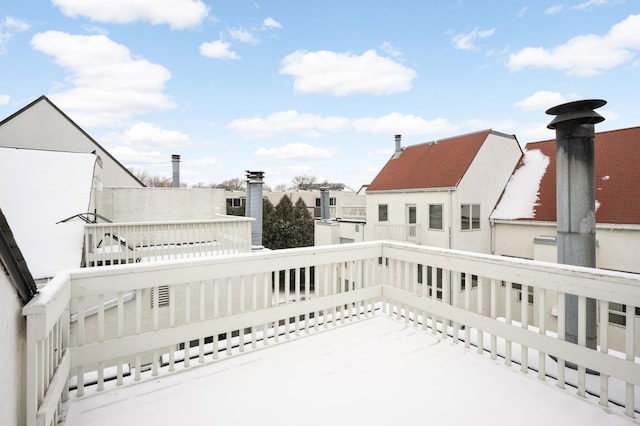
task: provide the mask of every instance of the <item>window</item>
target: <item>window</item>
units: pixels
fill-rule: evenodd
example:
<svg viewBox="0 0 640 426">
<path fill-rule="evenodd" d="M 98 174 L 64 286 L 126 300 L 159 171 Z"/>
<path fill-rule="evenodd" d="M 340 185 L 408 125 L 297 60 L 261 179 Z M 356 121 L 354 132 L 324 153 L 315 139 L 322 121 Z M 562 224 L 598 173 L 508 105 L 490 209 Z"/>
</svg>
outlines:
<svg viewBox="0 0 640 426">
<path fill-rule="evenodd" d="M 477 288 L 478 284 L 478 277 L 477 275 L 473 275 L 462 273 L 461 274 L 461 291 L 464 291 L 466 287 L 466 277 L 471 276 L 471 288 Z"/>
<path fill-rule="evenodd" d="M 436 297 L 438 300 L 442 300 L 442 292 L 443 270 L 440 268 L 436 268 Z M 426 266 L 426 274 L 427 276 L 426 283 L 428 290 L 428 296 L 432 298 L 433 290 L 433 268 L 430 266 Z M 423 265 L 418 264 L 417 267 L 417 277 L 418 283 L 423 284 L 424 282 L 423 269 Z"/>
<path fill-rule="evenodd" d="M 388 221 L 388 206 L 385 204 L 382 204 L 378 205 L 378 221 L 380 222 L 384 222 Z"/>
<path fill-rule="evenodd" d="M 336 197 L 329 197 L 329 205 L 331 206 L 335 206 L 336 204 Z M 321 207 L 321 199 L 320 197 L 316 197 L 315 200 L 315 207 Z"/>
<path fill-rule="evenodd" d="M 442 204 L 430 204 L 429 207 L 429 229 L 438 230 L 443 230 L 443 221 L 442 216 L 443 208 Z"/>
<path fill-rule="evenodd" d="M 227 201 L 227 206 L 237 208 L 241 207 L 243 204 L 243 198 L 228 198 Z"/>
<path fill-rule="evenodd" d="M 461 204 L 461 230 L 475 230 L 480 229 L 480 204 Z"/>
<path fill-rule="evenodd" d="M 618 325 L 622 326 L 626 326 L 626 313 L 627 307 L 625 304 L 621 304 L 612 302 L 609 302 L 609 323 Z M 640 308 L 636 307 L 635 310 L 635 315 L 640 317 Z"/>
<path fill-rule="evenodd" d="M 522 285 L 517 283 L 512 283 L 512 289 L 518 290 L 517 291 L 517 300 L 518 302 L 522 302 L 523 297 L 522 290 Z M 527 289 L 527 303 L 533 305 L 534 301 L 534 290 L 532 286 L 528 286 Z"/>
</svg>

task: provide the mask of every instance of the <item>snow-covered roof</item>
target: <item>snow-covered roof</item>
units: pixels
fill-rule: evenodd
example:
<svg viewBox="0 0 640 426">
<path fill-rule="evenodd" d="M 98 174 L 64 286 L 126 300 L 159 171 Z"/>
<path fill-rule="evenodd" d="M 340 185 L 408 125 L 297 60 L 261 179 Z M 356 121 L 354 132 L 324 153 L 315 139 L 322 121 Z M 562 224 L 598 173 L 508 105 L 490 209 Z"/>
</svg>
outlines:
<svg viewBox="0 0 640 426">
<path fill-rule="evenodd" d="M 548 157 L 539 149 L 525 150 L 521 165 L 514 173 L 510 179 L 500 200 L 492 215 L 493 219 L 523 219 L 535 217 L 535 208 L 537 204 L 539 196 L 539 189 L 540 183 L 550 162 Z"/>
<path fill-rule="evenodd" d="M 84 222 L 77 220 L 61 223 L 56 223 L 78 213 L 87 212 L 90 203 L 96 157 L 92 154 L 8 148 L 0 148 L 0 204 L 34 279 L 39 280 L 53 277 L 58 270 L 80 267 L 82 255 Z"/>
<path fill-rule="evenodd" d="M 179 424 L 264 425 L 410 425 L 414 424 L 457 425 L 476 424 L 517 425 L 620 425 L 633 424 L 633 420 L 601 408 L 596 397 L 580 398 L 573 391 L 557 389 L 551 382 L 538 380 L 535 374 L 522 374 L 461 344 L 457 345 L 400 321 L 380 315 L 368 319 L 203 365 L 190 367 L 171 375 L 125 386 L 115 386 L 115 381 L 106 383 L 104 392 L 76 399 L 72 394 L 66 425 L 175 425 Z"/>
</svg>

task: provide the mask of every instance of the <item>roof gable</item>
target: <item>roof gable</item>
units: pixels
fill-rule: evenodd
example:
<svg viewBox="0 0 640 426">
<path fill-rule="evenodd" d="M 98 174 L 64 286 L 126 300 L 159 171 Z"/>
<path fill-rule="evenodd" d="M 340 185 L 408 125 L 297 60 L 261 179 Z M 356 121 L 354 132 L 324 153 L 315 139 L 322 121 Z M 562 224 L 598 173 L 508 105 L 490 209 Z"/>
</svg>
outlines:
<svg viewBox="0 0 640 426">
<path fill-rule="evenodd" d="M 622 129 L 596 133 L 595 140 L 595 157 L 596 223 L 625 224 L 640 224 L 640 155 L 640 127 Z M 519 218 L 528 220 L 556 222 L 556 147 L 555 140 L 540 141 L 525 145 L 527 151 L 539 150 L 549 159 L 549 163 L 538 187 L 538 197 L 532 218 Z M 517 168 L 524 167 L 522 162 Z"/>
<path fill-rule="evenodd" d="M 84 146 L 82 149 L 66 148 L 60 149 L 53 146 L 49 147 L 35 146 L 30 145 L 24 146 L 19 144 L 15 145 L 13 140 L 9 140 L 4 143 L 0 139 L 0 146 L 44 150 L 42 149 L 72 152 L 95 152 L 100 156 L 109 158 L 118 169 L 130 178 L 130 180 L 141 187 L 145 186 L 137 177 L 104 148 L 92 137 L 51 101 L 47 97 L 43 95 L 14 113 L 0 121 L 0 127 L 8 124 L 15 119 L 20 116 L 28 114 L 30 110 L 35 109 L 36 106 L 46 106 L 56 113 L 80 133 L 89 144 L 85 150 Z M 46 139 L 50 139 L 61 135 L 49 134 Z M 30 134 L 26 138 L 34 138 L 34 135 Z"/>
<path fill-rule="evenodd" d="M 466 172 L 491 130 L 482 131 L 422 144 L 405 147 L 397 158 L 391 158 L 385 165 L 368 187 L 367 192 L 378 191 L 441 188 L 447 188 L 456 187 Z"/>
</svg>

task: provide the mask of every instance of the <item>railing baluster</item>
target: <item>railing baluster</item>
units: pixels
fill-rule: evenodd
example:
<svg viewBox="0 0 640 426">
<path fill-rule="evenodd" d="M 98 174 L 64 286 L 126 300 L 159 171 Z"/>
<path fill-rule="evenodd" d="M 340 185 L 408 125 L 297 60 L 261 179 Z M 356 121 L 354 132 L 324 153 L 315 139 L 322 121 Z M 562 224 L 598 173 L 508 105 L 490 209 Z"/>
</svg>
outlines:
<svg viewBox="0 0 640 426">
<path fill-rule="evenodd" d="M 204 322 L 206 315 L 206 303 L 205 305 L 206 297 L 205 286 L 203 281 L 198 281 L 199 291 L 199 320 Z M 204 336 L 199 337 L 199 363 L 204 363 L 205 359 Z"/>
<path fill-rule="evenodd" d="M 464 307 L 466 311 L 470 311 L 471 305 L 471 297 L 472 279 L 472 275 L 468 273 L 464 273 L 465 279 L 464 302 Z M 470 334 L 471 328 L 469 324 L 465 324 L 465 348 L 470 348 L 470 339 L 471 341 Z"/>
<path fill-rule="evenodd" d="M 608 333 L 609 311 L 609 301 L 600 299 L 598 302 L 599 308 L 599 325 L 598 329 L 599 333 L 599 351 L 602 353 L 608 353 Z M 609 399 L 609 376 L 600 371 L 600 391 L 599 404 L 605 407 L 609 406 L 608 397 Z"/>
<path fill-rule="evenodd" d="M 256 274 L 251 274 L 251 310 L 254 312 L 258 310 L 258 305 L 257 301 L 258 293 L 258 278 Z M 251 328 L 251 346 L 254 350 L 257 345 L 257 325 L 253 325 Z"/>
<path fill-rule="evenodd" d="M 557 310 L 558 314 L 557 325 L 557 334 L 559 340 L 564 341 L 565 339 L 565 292 L 558 292 L 557 297 Z M 565 364 L 564 360 L 559 357 L 557 359 L 557 387 L 564 389 L 565 385 Z"/>
<path fill-rule="evenodd" d="M 635 359 L 635 307 L 627 304 L 626 310 L 625 351 L 625 360 L 633 362 Z M 633 383 L 627 382 L 625 384 L 625 415 L 634 419 L 635 405 L 635 387 Z"/>
<path fill-rule="evenodd" d="M 245 286 L 246 280 L 246 276 L 242 275 L 239 279 L 239 313 L 245 312 L 245 295 L 246 291 Z M 238 332 L 239 342 L 239 352 L 244 352 L 244 328 L 241 326 Z"/>
<path fill-rule="evenodd" d="M 142 334 L 142 298 L 143 290 L 137 290 L 138 292 L 137 296 L 135 300 L 135 331 L 136 335 Z M 134 364 L 135 362 L 135 375 L 134 380 L 138 382 L 141 378 L 141 357 L 139 353 L 135 355 Z"/>
<path fill-rule="evenodd" d="M 213 319 L 220 317 L 220 308 L 219 304 L 220 296 L 220 280 L 216 278 L 213 282 Z M 212 337 L 212 357 L 214 360 L 218 359 L 219 351 L 218 347 L 219 343 L 218 341 L 219 337 L 218 333 L 215 333 Z"/>
<path fill-rule="evenodd" d="M 226 315 L 230 316 L 234 313 L 233 306 L 233 278 L 227 276 L 226 281 L 226 290 L 227 294 L 226 307 Z M 226 335 L 226 353 L 229 357 L 232 353 L 232 334 L 233 330 L 227 330 Z"/>
<path fill-rule="evenodd" d="M 586 298 L 583 296 L 578 296 L 578 345 L 582 347 L 586 347 L 586 321 L 587 323 L 586 314 Z M 585 397 L 586 385 L 585 381 L 586 369 L 583 365 L 577 365 L 578 377 L 578 392 L 577 390 L 578 396 Z"/>
<path fill-rule="evenodd" d="M 485 296 L 485 288 L 487 283 L 487 279 L 482 276 L 478 276 L 477 299 L 477 313 L 484 316 L 485 304 L 484 298 Z M 484 351 L 484 331 L 481 329 L 477 329 L 477 352 L 481 355 Z"/>
<path fill-rule="evenodd" d="M 547 307 L 546 298 L 546 290 L 543 288 L 538 288 L 534 301 L 538 308 L 538 326 L 539 334 L 546 335 L 546 305 Z M 538 378 L 541 380 L 545 380 L 546 374 L 546 353 L 539 350 L 538 355 Z"/>
<path fill-rule="evenodd" d="M 508 281 L 505 284 L 505 316 L 506 324 L 512 325 L 512 283 Z M 505 365 L 510 366 L 512 359 L 512 342 L 508 338 L 505 342 Z"/>
<path fill-rule="evenodd" d="M 497 317 L 497 307 L 498 285 L 497 280 L 492 278 L 490 285 L 490 316 L 494 321 Z M 491 343 L 490 341 L 491 359 L 493 360 L 497 360 L 497 336 L 493 333 L 491 333 Z"/>
<path fill-rule="evenodd" d="M 529 289 L 528 285 L 522 284 L 521 291 L 521 328 L 528 330 L 529 321 L 528 308 L 528 301 Z M 525 344 L 521 344 L 521 371 L 525 373 L 528 371 L 528 348 Z"/>
</svg>

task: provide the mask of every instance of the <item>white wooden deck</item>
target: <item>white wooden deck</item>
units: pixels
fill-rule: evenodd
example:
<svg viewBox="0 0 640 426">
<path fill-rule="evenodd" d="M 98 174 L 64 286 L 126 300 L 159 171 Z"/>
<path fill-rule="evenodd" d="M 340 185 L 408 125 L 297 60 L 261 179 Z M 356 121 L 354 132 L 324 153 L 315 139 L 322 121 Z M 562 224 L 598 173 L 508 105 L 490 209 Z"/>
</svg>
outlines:
<svg viewBox="0 0 640 426">
<path fill-rule="evenodd" d="M 107 381 L 105 391 L 78 398 L 72 391 L 66 425 L 197 425 L 201 424 L 234 425 L 323 425 L 356 424 L 376 425 L 405 424 L 457 425 L 465 424 L 522 425 L 626 425 L 638 423 L 620 413 L 611 413 L 599 405 L 595 397 L 580 398 L 572 387 L 562 390 L 554 385 L 555 381 L 539 381 L 534 373 L 524 374 L 484 355 L 448 340 L 442 341 L 430 332 L 381 315 L 273 345 L 199 366 L 196 360 L 190 368 L 135 384 L 116 387 Z"/>
</svg>

